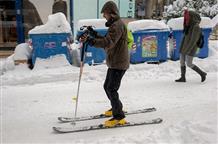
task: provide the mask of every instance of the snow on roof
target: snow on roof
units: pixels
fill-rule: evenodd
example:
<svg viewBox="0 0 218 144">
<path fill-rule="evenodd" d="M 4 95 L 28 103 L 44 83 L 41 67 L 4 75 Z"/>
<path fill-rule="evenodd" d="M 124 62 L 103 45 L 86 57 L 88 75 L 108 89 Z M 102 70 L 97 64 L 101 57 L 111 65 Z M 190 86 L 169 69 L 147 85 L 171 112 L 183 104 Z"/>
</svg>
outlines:
<svg viewBox="0 0 218 144">
<path fill-rule="evenodd" d="M 128 23 L 128 27 L 130 31 L 131 30 L 132 32 L 141 30 L 156 29 L 167 29 L 169 28 L 164 22 L 156 20 L 147 19 L 145 20 L 139 20 L 131 22 Z"/>
<path fill-rule="evenodd" d="M 107 19 L 81 19 L 83 20 L 79 20 L 77 24 L 77 30 L 81 30 L 79 29 L 83 26 L 94 26 L 94 29 L 109 29 L 105 26 L 106 20 Z"/>
<path fill-rule="evenodd" d="M 66 18 L 64 14 L 60 12 L 58 13 L 56 13 L 48 16 L 48 20 L 46 24 L 38 26 L 37 26 L 31 30 L 30 29 L 29 34 L 52 33 L 71 33 L 71 27 Z"/>
<path fill-rule="evenodd" d="M 183 24 L 184 18 L 182 17 L 178 17 L 180 18 L 176 18 L 170 19 L 167 23 L 167 25 L 174 30 L 182 30 L 183 28 Z M 213 27 L 212 24 L 212 20 L 208 17 L 201 17 L 200 27 L 203 28 L 209 28 Z"/>
<path fill-rule="evenodd" d="M 212 25 L 214 28 L 217 24 L 218 26 L 218 13 L 212 20 Z"/>
</svg>

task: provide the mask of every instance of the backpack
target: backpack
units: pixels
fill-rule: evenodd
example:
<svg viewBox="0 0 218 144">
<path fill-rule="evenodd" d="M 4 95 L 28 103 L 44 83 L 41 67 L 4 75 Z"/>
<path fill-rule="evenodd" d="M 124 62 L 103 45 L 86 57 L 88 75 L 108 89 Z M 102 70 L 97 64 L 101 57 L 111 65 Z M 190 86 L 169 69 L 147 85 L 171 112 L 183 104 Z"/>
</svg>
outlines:
<svg viewBox="0 0 218 144">
<path fill-rule="evenodd" d="M 126 25 L 125 26 L 126 30 L 127 28 L 127 37 L 128 49 L 131 50 L 132 48 L 132 46 L 134 42 L 134 38 L 131 31 L 128 29 Z"/>
<path fill-rule="evenodd" d="M 204 44 L 204 36 L 202 30 L 201 32 L 198 42 L 197 40 L 197 45 L 199 48 L 203 48 Z"/>
<path fill-rule="evenodd" d="M 131 31 L 129 30 L 127 30 L 128 40 L 128 49 L 131 50 L 132 48 L 132 46 L 134 42 L 134 38 Z"/>
</svg>

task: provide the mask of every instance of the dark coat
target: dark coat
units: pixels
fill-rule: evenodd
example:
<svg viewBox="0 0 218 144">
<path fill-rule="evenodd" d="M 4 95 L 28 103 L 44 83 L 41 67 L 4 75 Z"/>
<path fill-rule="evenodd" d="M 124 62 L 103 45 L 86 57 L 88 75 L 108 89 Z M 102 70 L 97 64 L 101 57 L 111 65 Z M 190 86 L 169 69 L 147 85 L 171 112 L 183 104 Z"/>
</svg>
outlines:
<svg viewBox="0 0 218 144">
<path fill-rule="evenodd" d="M 108 20 L 108 22 L 106 24 L 108 27 L 109 25 L 108 32 L 105 37 L 99 36 L 96 38 L 94 40 L 93 46 L 101 48 L 104 48 L 106 53 L 106 62 L 108 67 L 111 68 L 122 70 L 125 70 L 129 68 L 129 62 L 130 60 L 128 51 L 127 38 L 127 30 L 124 23 L 122 21 L 119 16 L 119 12 L 117 7 L 116 4 L 110 1 L 103 6 L 102 11 L 102 12 L 106 11 L 110 13 L 112 17 L 113 20 Z"/>
<path fill-rule="evenodd" d="M 199 25 L 201 20 L 200 15 L 197 13 L 193 11 L 189 11 L 189 19 L 187 31 L 185 30 L 184 29 L 184 34 L 180 48 L 180 53 L 186 55 L 193 56 L 195 55 L 198 48 L 197 43 L 197 42 L 199 39 L 201 35 L 201 30 Z M 184 27 L 185 29 L 185 26 Z"/>
</svg>

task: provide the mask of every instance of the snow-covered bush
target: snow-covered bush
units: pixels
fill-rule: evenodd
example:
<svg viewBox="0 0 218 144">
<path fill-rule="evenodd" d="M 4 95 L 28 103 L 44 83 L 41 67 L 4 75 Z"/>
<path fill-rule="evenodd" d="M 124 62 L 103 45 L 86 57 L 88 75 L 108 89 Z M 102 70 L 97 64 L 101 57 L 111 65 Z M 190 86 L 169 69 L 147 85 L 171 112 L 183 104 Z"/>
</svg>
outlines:
<svg viewBox="0 0 218 144">
<path fill-rule="evenodd" d="M 218 4 L 217 0 L 175 0 L 172 5 L 166 6 L 165 7 L 164 17 L 168 20 L 172 18 L 175 18 L 183 16 L 183 12 L 185 8 L 196 11 L 199 13 L 200 13 L 201 16 L 208 17 L 212 18 L 218 14 Z"/>
</svg>

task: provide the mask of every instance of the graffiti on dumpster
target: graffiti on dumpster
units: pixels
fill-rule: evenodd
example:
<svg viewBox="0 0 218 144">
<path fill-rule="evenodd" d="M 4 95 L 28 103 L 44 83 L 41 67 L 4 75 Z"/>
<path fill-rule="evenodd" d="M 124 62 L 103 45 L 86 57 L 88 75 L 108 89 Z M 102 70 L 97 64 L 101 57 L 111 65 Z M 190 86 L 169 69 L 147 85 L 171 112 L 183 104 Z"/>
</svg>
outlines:
<svg viewBox="0 0 218 144">
<path fill-rule="evenodd" d="M 157 40 L 156 36 L 146 36 L 142 37 L 142 57 L 157 57 Z"/>
<path fill-rule="evenodd" d="M 55 48 L 56 46 L 56 42 L 45 42 L 44 47 L 45 48 Z"/>
</svg>

